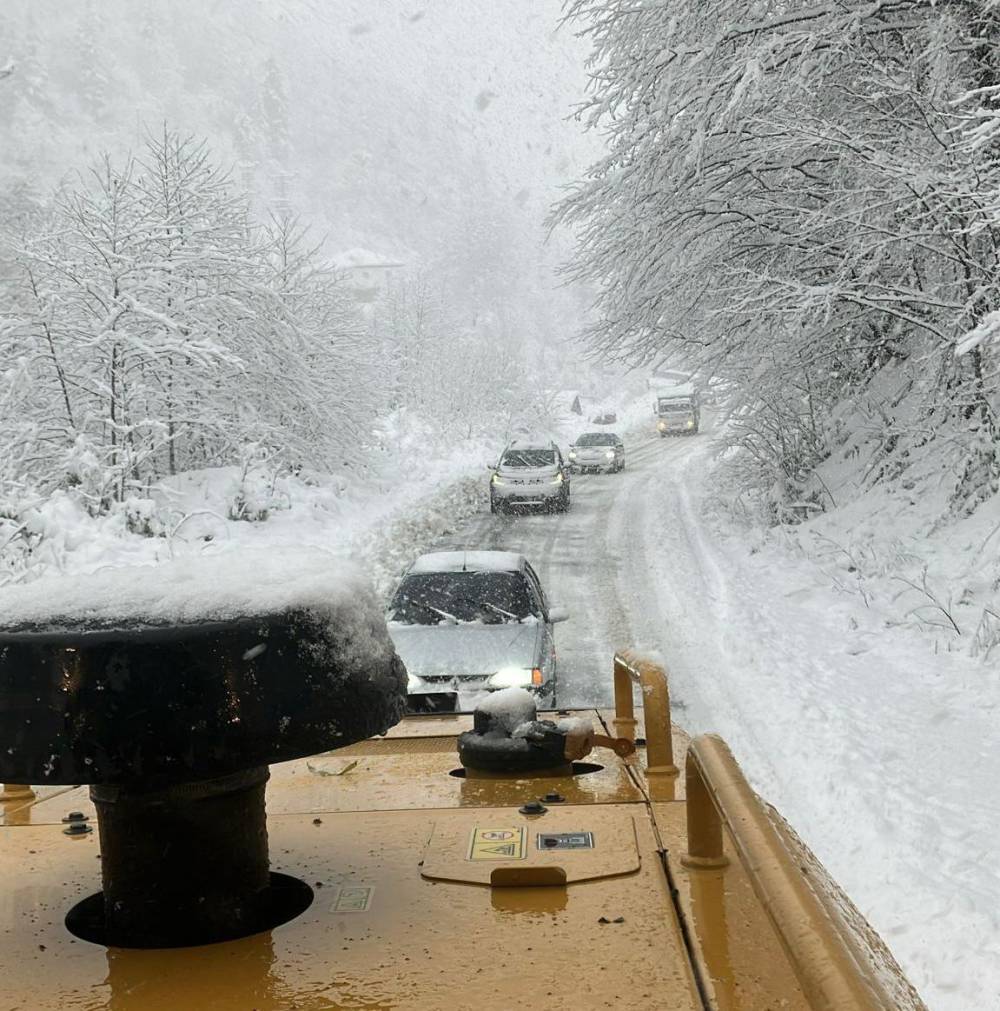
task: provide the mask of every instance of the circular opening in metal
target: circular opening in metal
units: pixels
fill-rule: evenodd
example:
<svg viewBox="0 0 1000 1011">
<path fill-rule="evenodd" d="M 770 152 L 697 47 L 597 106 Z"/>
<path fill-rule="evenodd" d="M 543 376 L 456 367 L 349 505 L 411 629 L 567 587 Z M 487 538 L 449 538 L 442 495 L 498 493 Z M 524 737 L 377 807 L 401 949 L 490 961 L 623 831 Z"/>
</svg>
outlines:
<svg viewBox="0 0 1000 1011">
<path fill-rule="evenodd" d="M 583 762 L 572 762 L 572 777 L 592 774 L 603 770 L 604 766 L 598 764 Z M 537 770 L 532 772 L 512 773 L 503 778 L 515 779 L 546 778 L 546 770 Z M 449 775 L 453 777 L 463 779 L 467 778 L 465 768 L 457 768 L 450 771 Z M 553 776 L 564 778 L 564 774 L 557 772 Z"/>
<path fill-rule="evenodd" d="M 206 937 L 198 922 L 192 922 L 189 935 L 169 947 L 187 947 L 234 940 L 276 928 L 298 917 L 311 905 L 314 895 L 311 887 L 299 879 L 272 871 L 269 876 L 270 884 L 261 896 L 257 916 L 240 930 L 229 933 L 217 933 Z M 65 919 L 66 928 L 76 937 L 95 944 L 107 945 L 103 892 L 89 896 L 78 903 L 69 911 Z M 115 947 L 164 947 L 164 945 L 133 945 L 116 938 Z"/>
</svg>

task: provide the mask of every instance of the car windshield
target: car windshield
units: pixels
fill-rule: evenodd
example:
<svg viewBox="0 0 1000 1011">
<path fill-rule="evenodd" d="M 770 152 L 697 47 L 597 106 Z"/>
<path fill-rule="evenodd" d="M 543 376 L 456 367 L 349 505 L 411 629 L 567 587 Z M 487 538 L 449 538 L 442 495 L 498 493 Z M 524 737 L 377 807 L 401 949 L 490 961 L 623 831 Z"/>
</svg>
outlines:
<svg viewBox="0 0 1000 1011">
<path fill-rule="evenodd" d="M 523 450 L 508 450 L 502 459 L 501 466 L 515 468 L 545 467 L 552 466 L 556 463 L 555 451 L 546 449 L 527 449 Z"/>
<path fill-rule="evenodd" d="M 693 410 L 690 402 L 660 402 L 658 410 L 661 414 L 666 413 L 689 413 Z"/>
<path fill-rule="evenodd" d="M 409 624 L 435 625 L 455 621 L 483 621 L 490 624 L 519 621 L 537 614 L 537 605 L 522 574 L 513 572 L 475 571 L 463 572 L 417 573 L 405 576 L 389 606 L 389 620 Z"/>
<path fill-rule="evenodd" d="M 588 447 L 611 446 L 615 444 L 615 438 L 612 434 L 596 433 L 589 433 L 580 436 L 575 444 L 579 447 Z"/>
</svg>

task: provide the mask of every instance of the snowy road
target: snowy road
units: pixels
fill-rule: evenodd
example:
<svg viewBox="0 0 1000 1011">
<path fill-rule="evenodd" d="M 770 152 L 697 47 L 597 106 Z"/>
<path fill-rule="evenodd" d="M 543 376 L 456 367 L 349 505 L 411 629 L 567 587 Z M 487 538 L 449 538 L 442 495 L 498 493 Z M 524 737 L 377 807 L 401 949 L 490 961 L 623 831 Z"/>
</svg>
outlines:
<svg viewBox="0 0 1000 1011">
<path fill-rule="evenodd" d="M 558 703 L 568 707 L 610 704 L 612 697 L 611 657 L 616 650 L 632 646 L 661 649 L 655 622 L 642 597 L 652 583 L 643 545 L 630 541 L 627 531 L 646 529 L 646 514 L 662 481 L 696 448 L 696 441 L 645 436 L 628 442 L 626 470 L 621 474 L 573 475 L 572 506 L 567 514 L 522 513 L 508 516 L 476 515 L 464 523 L 459 530 L 434 546 L 439 549 L 464 548 L 494 548 L 522 552 L 538 572 L 551 603 L 568 608 L 570 619 L 556 627 L 559 678 Z"/>
<path fill-rule="evenodd" d="M 991 858 L 1000 817 L 995 786 L 1000 774 L 991 707 L 961 713 L 959 702 L 985 672 L 962 656 L 932 656 L 923 642 L 859 627 L 843 598 L 809 562 L 765 552 L 755 554 L 718 519 L 706 514 L 704 482 L 711 442 L 708 433 L 692 439 L 663 440 L 648 434 L 626 440 L 628 457 L 624 474 L 573 477 L 573 507 L 567 515 L 474 516 L 437 547 L 491 547 L 522 551 L 535 566 L 552 601 L 569 609 L 572 618 L 557 627 L 560 705 L 606 705 L 611 699 L 610 656 L 624 646 L 659 652 L 668 662 L 675 719 L 690 732 L 718 731 L 727 739 L 756 789 L 785 815 L 884 938 L 932 1011 L 999 1007 L 1000 884 Z"/>
</svg>

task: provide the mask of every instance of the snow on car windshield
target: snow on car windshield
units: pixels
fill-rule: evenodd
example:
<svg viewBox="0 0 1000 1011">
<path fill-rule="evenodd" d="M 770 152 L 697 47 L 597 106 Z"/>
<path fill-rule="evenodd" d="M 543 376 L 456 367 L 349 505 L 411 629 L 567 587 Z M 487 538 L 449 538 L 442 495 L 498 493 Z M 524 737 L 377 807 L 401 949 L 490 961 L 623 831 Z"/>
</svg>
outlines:
<svg viewBox="0 0 1000 1011">
<path fill-rule="evenodd" d="M 659 413 L 686 413 L 692 411 L 692 404 L 687 401 L 661 401 L 658 406 Z"/>
<path fill-rule="evenodd" d="M 504 456 L 501 465 L 505 467 L 525 468 L 553 466 L 556 462 L 554 450 L 510 450 Z"/>
<path fill-rule="evenodd" d="M 580 447 L 610 446 L 615 444 L 615 438 L 612 434 L 596 433 L 589 433 L 580 436 L 575 444 Z"/>
<path fill-rule="evenodd" d="M 537 606 L 522 574 L 510 572 L 474 572 L 421 573 L 410 575 L 404 579 L 388 607 L 389 619 L 400 623 L 433 625 L 455 621 L 481 621 L 489 624 L 523 620 L 537 613 Z"/>
</svg>

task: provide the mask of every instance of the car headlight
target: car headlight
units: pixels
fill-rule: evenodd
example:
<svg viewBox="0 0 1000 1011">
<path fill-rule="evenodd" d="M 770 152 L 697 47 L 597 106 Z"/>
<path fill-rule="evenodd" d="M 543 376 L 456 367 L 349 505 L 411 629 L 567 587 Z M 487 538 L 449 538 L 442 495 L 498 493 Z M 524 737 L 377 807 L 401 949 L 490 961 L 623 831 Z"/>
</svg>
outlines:
<svg viewBox="0 0 1000 1011">
<path fill-rule="evenodd" d="M 686 423 L 686 427 L 689 428 L 693 428 L 695 424 L 693 420 L 688 420 Z"/>
<path fill-rule="evenodd" d="M 558 472 L 553 479 L 551 483 L 554 484 L 561 484 L 564 480 L 562 472 Z"/>
<path fill-rule="evenodd" d="M 575 459 L 577 455 L 576 451 L 575 450 L 571 450 L 568 455 L 570 459 Z"/>
<path fill-rule="evenodd" d="M 605 453 L 606 458 L 609 460 L 613 460 L 615 455 L 614 451 L 610 450 Z"/>
<path fill-rule="evenodd" d="M 665 430 L 667 426 L 665 421 L 660 420 L 662 421 L 658 422 L 657 428 L 662 431 L 663 430 Z"/>
<path fill-rule="evenodd" d="M 488 686 L 492 688 L 523 687 L 531 685 L 540 686 L 543 682 L 541 668 L 526 668 L 508 667 L 501 669 L 488 679 Z"/>
<path fill-rule="evenodd" d="M 505 483 L 498 474 L 493 474 L 491 480 L 491 484 L 496 485 L 502 485 Z"/>
</svg>

